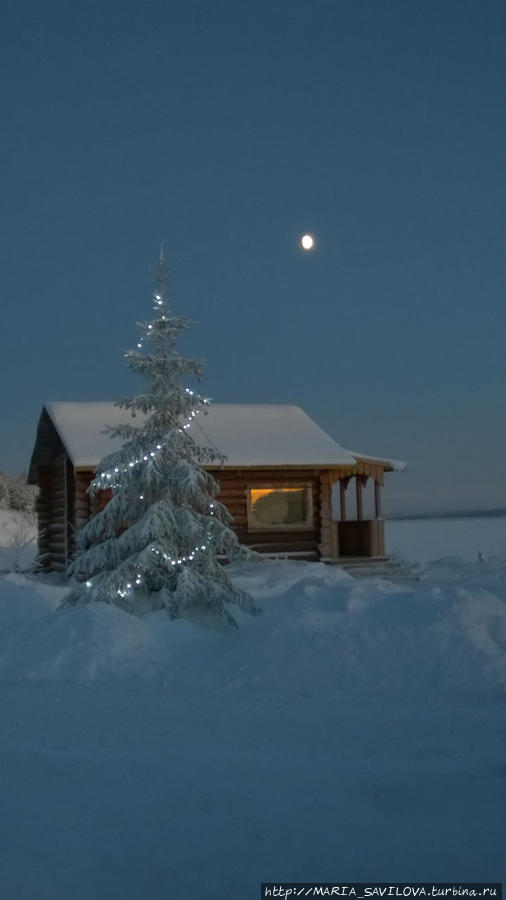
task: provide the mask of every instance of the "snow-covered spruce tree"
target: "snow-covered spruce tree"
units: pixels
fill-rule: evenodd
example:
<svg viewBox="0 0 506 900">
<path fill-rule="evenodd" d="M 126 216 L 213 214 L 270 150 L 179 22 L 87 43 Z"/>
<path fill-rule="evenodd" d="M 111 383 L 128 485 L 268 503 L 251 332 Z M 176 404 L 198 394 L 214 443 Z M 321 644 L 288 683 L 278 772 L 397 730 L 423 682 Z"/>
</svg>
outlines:
<svg viewBox="0 0 506 900">
<path fill-rule="evenodd" d="M 217 501 L 218 483 L 202 466 L 219 458 L 219 452 L 198 445 L 192 437 L 192 423 L 209 402 L 186 386 L 186 378 L 201 378 L 203 362 L 184 357 L 176 349 L 177 338 L 190 326 L 187 319 L 173 315 L 168 308 L 165 291 L 168 274 L 161 259 L 153 298 L 156 316 L 151 322 L 139 323 L 140 335 L 136 348 L 125 353 L 127 364 L 144 378 L 145 390 L 117 403 L 140 421 L 109 429 L 110 435 L 123 441 L 122 449 L 105 457 L 97 468 L 89 490 L 91 497 L 107 489 L 112 496 L 105 508 L 91 519 L 78 535 L 76 555 L 68 571 L 78 582 L 68 599 L 71 603 L 82 599 L 113 603 L 131 612 L 166 609 L 171 619 L 190 614 L 209 615 L 236 624 L 227 607 L 229 601 L 252 614 L 258 612 L 250 596 L 234 586 L 218 556 L 231 560 L 250 555 L 239 543 L 229 524 L 232 519 L 225 507 Z"/>
</svg>

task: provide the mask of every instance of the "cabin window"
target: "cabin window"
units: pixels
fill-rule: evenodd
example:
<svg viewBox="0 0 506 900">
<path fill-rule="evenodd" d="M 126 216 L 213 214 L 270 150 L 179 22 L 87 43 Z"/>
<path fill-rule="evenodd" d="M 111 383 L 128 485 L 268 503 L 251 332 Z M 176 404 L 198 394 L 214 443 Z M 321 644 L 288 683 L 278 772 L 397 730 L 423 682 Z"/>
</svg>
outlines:
<svg viewBox="0 0 506 900">
<path fill-rule="evenodd" d="M 252 488 L 248 488 L 248 524 L 249 530 L 286 530 L 312 528 L 313 520 L 311 484 L 298 484 L 297 485 L 281 486 L 272 485 Z"/>
</svg>

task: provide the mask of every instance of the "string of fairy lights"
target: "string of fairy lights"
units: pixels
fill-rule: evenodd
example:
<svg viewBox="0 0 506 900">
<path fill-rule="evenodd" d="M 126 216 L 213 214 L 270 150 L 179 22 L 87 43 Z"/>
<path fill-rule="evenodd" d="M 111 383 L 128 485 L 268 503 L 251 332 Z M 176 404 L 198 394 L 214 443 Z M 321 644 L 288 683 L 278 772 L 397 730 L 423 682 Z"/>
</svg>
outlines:
<svg viewBox="0 0 506 900">
<path fill-rule="evenodd" d="M 132 470 L 137 466 L 151 461 L 159 453 L 168 446 L 167 442 L 160 441 L 154 446 L 145 452 L 141 456 L 132 458 L 128 463 L 110 470 L 101 472 L 95 482 L 101 482 L 103 487 L 107 487 L 115 491 L 120 485 L 122 475 Z M 172 557 L 164 551 L 159 549 L 154 545 L 149 548 L 150 552 L 162 558 L 164 562 L 172 568 L 191 562 L 198 556 L 207 551 L 212 537 L 211 532 L 207 531 L 205 542 L 196 546 L 188 553 L 179 557 Z M 143 566 L 137 565 L 134 579 L 126 582 L 124 588 L 116 589 L 116 595 L 124 599 L 135 586 L 143 585 Z M 179 433 L 184 433 L 189 430 L 196 416 L 200 413 L 200 409 L 192 409 L 185 422 L 177 429 Z M 209 405 L 209 399 L 196 395 L 188 386 L 184 391 L 188 396 L 205 405 Z M 159 312 L 164 303 L 164 299 L 160 293 L 154 293 L 155 310 Z M 141 350 L 144 345 L 144 339 L 142 335 L 137 342 L 137 348 Z M 209 515 L 214 517 L 215 503 L 209 503 Z M 94 585 L 93 580 L 89 579 L 85 583 L 87 588 L 91 589 Z M 153 330 L 153 324 L 147 324 L 147 330 Z M 139 499 L 144 501 L 144 494 L 139 494 Z M 161 319 L 166 322 L 166 316 L 162 313 Z"/>
<path fill-rule="evenodd" d="M 160 550 L 152 545 L 149 550 L 157 556 L 160 556 L 173 568 L 195 559 L 198 554 L 207 551 L 211 538 L 211 533 L 207 532 L 207 541 L 203 544 L 195 546 L 188 555 L 177 558 L 171 558 L 170 555 Z M 135 586 L 141 586 L 143 579 L 143 570 L 141 566 L 137 566 L 135 577 L 133 581 L 126 582 L 125 587 L 116 590 L 116 595 L 124 599 Z M 86 582 L 86 587 L 90 589 L 94 586 L 91 579 Z M 215 514 L 211 510 L 210 515 Z M 215 505 L 210 504 L 211 508 Z"/>
<path fill-rule="evenodd" d="M 99 477 L 102 481 L 103 485 L 111 488 L 115 487 L 114 482 L 119 482 L 119 477 L 143 462 L 149 462 L 150 458 L 154 458 L 157 454 L 167 446 L 167 442 L 158 442 L 152 449 L 147 451 L 141 456 L 132 459 L 126 464 L 120 467 L 118 466 L 108 471 L 104 471 L 100 473 Z M 193 421 L 201 411 L 197 409 L 191 411 L 184 424 L 178 428 L 179 434 L 189 429 Z M 209 399 L 196 396 L 192 390 L 185 388 L 185 392 L 190 396 L 194 396 L 204 405 L 209 405 Z"/>
<path fill-rule="evenodd" d="M 164 305 L 164 300 L 163 296 L 159 293 L 154 293 L 154 307 L 155 311 L 159 312 Z M 137 349 L 143 349 L 144 343 L 144 337 L 141 335 L 137 343 Z M 153 326 L 151 323 L 147 325 L 147 330 L 153 330 Z M 161 314 L 160 318 L 164 321 L 167 321 L 165 314 Z"/>
</svg>

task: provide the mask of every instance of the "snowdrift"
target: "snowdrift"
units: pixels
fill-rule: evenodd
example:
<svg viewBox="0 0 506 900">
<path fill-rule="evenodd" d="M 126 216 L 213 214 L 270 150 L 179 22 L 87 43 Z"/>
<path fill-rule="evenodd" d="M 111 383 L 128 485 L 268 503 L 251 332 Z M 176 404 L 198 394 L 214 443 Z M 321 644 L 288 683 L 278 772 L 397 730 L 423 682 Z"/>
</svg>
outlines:
<svg viewBox="0 0 506 900">
<path fill-rule="evenodd" d="M 506 581 L 505 568 L 481 566 L 446 558 L 425 569 L 420 584 L 400 585 L 376 579 L 355 579 L 339 570 L 322 564 L 266 561 L 232 571 L 237 584 L 249 591 L 264 610 L 255 620 L 242 613 L 238 635 L 200 628 L 184 620 L 170 623 L 162 612 L 140 619 L 101 603 L 66 609 L 59 605 L 67 589 L 42 581 L 12 574 L 3 579 L 0 608 L 0 678 L 24 682 L 57 682 L 87 684 L 130 679 L 151 682 L 182 695 L 212 691 L 281 692 L 307 697 L 337 698 L 354 693 L 470 694 L 506 683 Z"/>
<path fill-rule="evenodd" d="M 11 575 L 0 578 L 0 689 L 2 701 L 0 788 L 4 828 L 1 895 L 42 900 L 136 900 L 140 897 L 220 900 L 224 897 L 257 900 L 261 881 L 497 881 L 504 877 L 504 707 L 506 626 L 505 571 L 500 566 L 467 564 L 447 558 L 423 569 L 419 584 L 395 585 L 376 579 L 356 580 L 338 570 L 314 564 L 266 561 L 232 573 L 264 608 L 260 618 L 241 616 L 239 632 L 206 631 L 186 621 L 168 622 L 160 613 L 140 620 L 107 605 L 60 608 L 67 589 L 55 580 Z"/>
</svg>

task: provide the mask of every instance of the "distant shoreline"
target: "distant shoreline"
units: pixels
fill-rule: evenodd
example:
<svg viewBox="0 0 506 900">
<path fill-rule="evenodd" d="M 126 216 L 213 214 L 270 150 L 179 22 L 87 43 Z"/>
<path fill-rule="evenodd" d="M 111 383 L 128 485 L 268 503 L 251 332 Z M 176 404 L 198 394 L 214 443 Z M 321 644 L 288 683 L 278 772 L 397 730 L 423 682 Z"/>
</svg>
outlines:
<svg viewBox="0 0 506 900">
<path fill-rule="evenodd" d="M 434 519 L 450 519 L 473 518 L 495 518 L 506 517 L 506 508 L 489 510 L 470 510 L 446 512 L 437 512 L 413 514 L 394 514 L 384 517 L 386 521 Z"/>
</svg>

